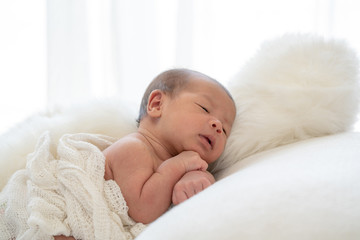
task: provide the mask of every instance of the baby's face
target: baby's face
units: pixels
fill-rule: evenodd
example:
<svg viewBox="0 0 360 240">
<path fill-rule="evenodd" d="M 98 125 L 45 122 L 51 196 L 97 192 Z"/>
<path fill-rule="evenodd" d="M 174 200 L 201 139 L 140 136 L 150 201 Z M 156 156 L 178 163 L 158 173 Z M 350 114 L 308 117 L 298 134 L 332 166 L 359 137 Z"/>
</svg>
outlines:
<svg viewBox="0 0 360 240">
<path fill-rule="evenodd" d="M 196 76 L 195 75 L 189 84 L 172 98 L 166 102 L 162 117 L 165 133 L 169 134 L 167 142 L 171 143 L 170 148 L 174 149 L 177 153 L 184 151 L 194 151 L 199 153 L 202 158 L 209 163 L 214 162 L 221 154 L 224 150 L 227 139 L 231 131 L 236 112 L 234 103 L 222 87 L 213 81 Z"/>
</svg>

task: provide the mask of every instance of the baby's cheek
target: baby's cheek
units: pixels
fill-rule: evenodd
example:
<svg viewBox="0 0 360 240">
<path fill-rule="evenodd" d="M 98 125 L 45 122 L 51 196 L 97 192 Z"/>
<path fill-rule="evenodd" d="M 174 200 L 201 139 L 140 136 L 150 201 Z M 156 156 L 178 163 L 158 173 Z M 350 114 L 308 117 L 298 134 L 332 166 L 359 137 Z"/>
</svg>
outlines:
<svg viewBox="0 0 360 240">
<path fill-rule="evenodd" d="M 221 140 L 219 146 L 220 156 L 223 151 L 224 151 L 226 143 L 226 138 L 225 138 Z"/>
<path fill-rule="evenodd" d="M 215 160 L 218 159 L 225 149 L 225 140 L 223 143 L 219 144 L 219 145 L 215 150 L 214 154 L 215 156 Z"/>
</svg>

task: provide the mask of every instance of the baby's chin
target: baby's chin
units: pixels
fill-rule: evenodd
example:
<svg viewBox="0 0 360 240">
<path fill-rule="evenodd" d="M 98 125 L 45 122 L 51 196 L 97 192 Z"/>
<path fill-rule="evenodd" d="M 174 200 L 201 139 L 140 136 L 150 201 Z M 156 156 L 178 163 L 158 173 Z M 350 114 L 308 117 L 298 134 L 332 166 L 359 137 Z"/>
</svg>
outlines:
<svg viewBox="0 0 360 240">
<path fill-rule="evenodd" d="M 194 147 L 189 147 L 191 148 L 185 150 L 189 151 L 193 151 L 196 152 L 200 155 L 201 159 L 202 159 L 208 163 L 209 164 L 213 163 L 214 162 L 219 158 L 221 154 L 216 155 L 214 154 L 208 154 L 205 152 L 200 148 L 201 149 Z"/>
<path fill-rule="evenodd" d="M 204 155 L 200 153 L 199 152 L 200 157 L 204 160 L 209 164 L 210 164 L 216 161 L 220 156 L 221 155 L 217 156 L 210 156 Z"/>
</svg>

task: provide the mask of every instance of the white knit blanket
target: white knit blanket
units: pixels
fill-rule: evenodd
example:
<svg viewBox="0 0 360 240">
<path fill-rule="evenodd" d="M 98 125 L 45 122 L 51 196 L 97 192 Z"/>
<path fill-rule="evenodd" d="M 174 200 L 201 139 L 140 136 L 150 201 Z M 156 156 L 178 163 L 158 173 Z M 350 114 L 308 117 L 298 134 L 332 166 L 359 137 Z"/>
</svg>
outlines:
<svg viewBox="0 0 360 240">
<path fill-rule="evenodd" d="M 113 180 L 104 181 L 105 158 L 102 151 L 114 142 L 113 138 L 101 135 L 89 134 L 69 134 L 62 136 L 57 144 L 52 141 L 49 133 L 44 133 L 39 140 L 34 152 L 28 156 L 26 169 L 19 170 L 12 177 L 0 195 L 0 239 L 53 239 L 53 235 L 70 235 L 78 239 L 134 239 L 146 226 L 135 222 L 128 216 L 128 207 L 117 184 Z"/>
</svg>

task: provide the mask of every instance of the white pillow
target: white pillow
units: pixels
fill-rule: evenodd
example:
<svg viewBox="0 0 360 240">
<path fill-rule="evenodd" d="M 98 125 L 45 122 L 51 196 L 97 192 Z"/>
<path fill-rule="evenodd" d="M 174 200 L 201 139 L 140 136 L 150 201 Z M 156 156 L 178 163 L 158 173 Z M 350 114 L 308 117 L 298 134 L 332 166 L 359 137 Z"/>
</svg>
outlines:
<svg viewBox="0 0 360 240">
<path fill-rule="evenodd" d="M 241 69 L 239 74 L 231 81 L 228 87 L 233 96 L 237 106 L 237 116 L 224 153 L 218 161 L 212 166 L 215 171 L 219 171 L 228 167 L 240 160 L 255 153 L 268 149 L 305 139 L 342 132 L 350 129 L 356 119 L 359 102 L 359 64 L 355 52 L 349 48 L 345 42 L 338 40 L 325 40 L 319 36 L 306 35 L 286 35 L 280 38 L 264 43 L 255 56 Z"/>
<path fill-rule="evenodd" d="M 235 240 L 354 240 L 360 239 L 360 150 L 360 133 L 345 133 L 302 141 L 266 151 L 253 155 L 239 162 L 227 169 L 225 175 L 231 175 L 221 180 L 190 199 L 172 209 L 149 226 L 136 240 L 143 240 L 153 239 L 160 240 L 181 240 L 185 239 L 198 240 L 220 240 L 224 239 Z"/>
</svg>

